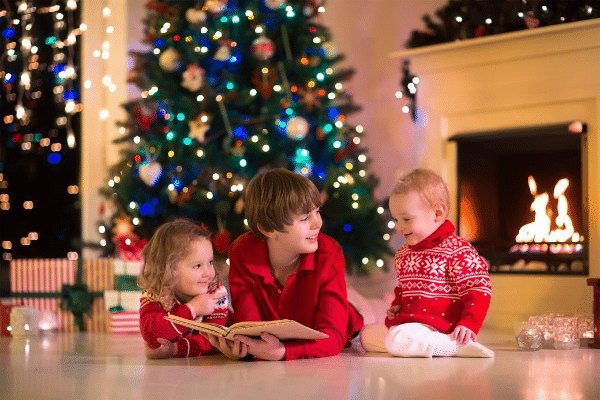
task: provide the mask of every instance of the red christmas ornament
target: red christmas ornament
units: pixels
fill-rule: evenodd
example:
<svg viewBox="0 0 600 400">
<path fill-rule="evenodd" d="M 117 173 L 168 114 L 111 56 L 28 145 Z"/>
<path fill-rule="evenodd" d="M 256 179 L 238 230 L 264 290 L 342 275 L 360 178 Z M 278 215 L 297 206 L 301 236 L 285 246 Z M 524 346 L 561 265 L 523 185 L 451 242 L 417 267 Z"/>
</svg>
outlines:
<svg viewBox="0 0 600 400">
<path fill-rule="evenodd" d="M 115 242 L 118 254 L 121 259 L 139 261 L 143 259 L 142 252 L 143 249 L 146 244 L 146 240 L 140 238 L 132 232 L 130 235 L 122 236 L 113 238 L 114 243 Z"/>
<path fill-rule="evenodd" d="M 334 161 L 337 163 L 341 162 L 344 158 L 354 150 L 356 146 L 353 142 L 350 142 L 348 146 L 344 148 L 337 150 L 334 154 Z"/>
<path fill-rule="evenodd" d="M 143 130 L 147 130 L 150 126 L 156 119 L 156 112 L 142 105 L 137 105 L 134 109 L 134 113 L 139 125 Z"/>
<path fill-rule="evenodd" d="M 266 99 L 270 98 L 277 76 L 273 68 L 269 68 L 266 74 L 256 69 L 252 74 L 251 81 L 255 86 L 257 90 L 262 96 L 265 100 Z"/>
<path fill-rule="evenodd" d="M 221 230 L 213 235 L 212 242 L 215 249 L 219 254 L 226 254 L 231 241 L 231 235 L 229 231 L 224 229 L 225 230 Z"/>
</svg>

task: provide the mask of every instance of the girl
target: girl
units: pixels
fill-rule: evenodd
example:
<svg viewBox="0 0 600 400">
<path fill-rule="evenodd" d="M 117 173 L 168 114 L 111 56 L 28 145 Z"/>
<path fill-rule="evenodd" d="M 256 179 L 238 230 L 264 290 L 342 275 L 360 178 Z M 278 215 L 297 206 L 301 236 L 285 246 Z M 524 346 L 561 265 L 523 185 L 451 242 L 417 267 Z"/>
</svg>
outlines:
<svg viewBox="0 0 600 400">
<path fill-rule="evenodd" d="M 185 318 L 217 323 L 223 325 L 227 323 L 228 311 L 227 290 L 219 281 L 213 262 L 213 251 L 209 233 L 193 222 L 186 219 L 177 219 L 160 226 L 143 250 L 144 264 L 137 283 L 144 291 L 141 299 L 140 312 L 140 327 L 142 336 L 146 343 L 146 354 L 148 358 L 191 357 L 213 352 L 213 348 L 207 339 L 198 333 L 187 328 L 170 322 L 163 317 L 171 314 Z"/>
</svg>

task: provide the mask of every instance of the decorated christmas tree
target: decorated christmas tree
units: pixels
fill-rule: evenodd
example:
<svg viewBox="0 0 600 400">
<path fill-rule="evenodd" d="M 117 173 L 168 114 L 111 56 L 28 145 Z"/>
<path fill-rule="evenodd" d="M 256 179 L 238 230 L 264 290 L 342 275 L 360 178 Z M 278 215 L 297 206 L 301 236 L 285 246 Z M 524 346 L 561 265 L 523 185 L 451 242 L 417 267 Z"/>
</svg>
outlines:
<svg viewBox="0 0 600 400">
<path fill-rule="evenodd" d="M 354 74 L 352 69 L 339 67 L 344 55 L 337 54 L 329 30 L 318 21 L 324 9 L 324 0 L 151 0 L 146 4 L 145 41 L 152 47 L 148 52 L 135 54 L 135 64 L 129 80 L 141 89 L 141 97 L 126 104 L 128 119 L 122 123 L 122 136 L 116 141 L 124 143 L 121 161 L 111 169 L 108 185 L 103 191 L 109 200 L 101 229 L 107 236 L 103 242 L 107 253 L 116 252 L 125 257 L 138 257 L 141 248 L 160 223 L 177 216 L 189 217 L 215 232 L 213 240 L 217 254 L 225 256 L 231 240 L 248 230 L 244 216 L 244 191 L 249 180 L 264 168 L 279 167 L 290 169 L 311 179 L 322 193 L 323 232 L 335 238 L 343 247 L 349 272 L 368 273 L 372 268 L 385 267 L 384 258 L 390 254 L 388 220 L 383 205 L 373 194 L 377 179 L 368 171 L 369 161 L 361 146 L 362 126 L 350 126 L 346 117 L 359 109 L 343 84 Z"/>
</svg>

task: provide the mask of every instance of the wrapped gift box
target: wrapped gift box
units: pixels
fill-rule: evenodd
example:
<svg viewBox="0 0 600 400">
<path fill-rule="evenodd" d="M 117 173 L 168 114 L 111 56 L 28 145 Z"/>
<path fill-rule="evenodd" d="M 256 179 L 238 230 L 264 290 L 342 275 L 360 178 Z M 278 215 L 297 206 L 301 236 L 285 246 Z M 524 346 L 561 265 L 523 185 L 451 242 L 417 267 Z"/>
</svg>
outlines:
<svg viewBox="0 0 600 400">
<path fill-rule="evenodd" d="M 137 261 L 118 259 L 113 259 L 115 280 L 114 285 L 114 289 L 120 291 L 138 291 L 140 290 L 137 284 L 137 278 L 143 266 L 143 261 Z"/>
<path fill-rule="evenodd" d="M 117 312 L 109 313 L 109 328 L 110 332 L 115 333 L 133 333 L 140 334 L 139 315 L 139 311 L 130 312 L 126 311 Z"/>
<path fill-rule="evenodd" d="M 137 312 L 139 309 L 141 293 L 140 291 L 132 292 L 112 290 L 106 290 L 104 293 L 104 303 L 107 311 L 115 311 Z"/>
<path fill-rule="evenodd" d="M 63 285 L 72 285 L 76 283 L 77 269 L 77 261 L 64 259 L 21 259 L 10 261 L 10 279 L 12 296 L 20 301 L 22 305 L 36 308 L 40 311 L 41 323 L 47 324 L 42 328 L 66 331 L 78 331 L 72 313 L 60 307 L 61 299 L 61 293 Z M 106 308 L 101 294 L 104 290 L 113 288 L 114 284 L 113 264 L 111 259 L 100 259 L 96 260 L 84 260 L 82 264 L 82 281 L 88 286 L 88 290 L 96 296 L 92 305 L 90 315 L 84 315 L 85 330 L 96 331 L 105 331 L 107 318 Z"/>
<path fill-rule="evenodd" d="M 108 258 L 83 260 L 83 281 L 88 287 L 89 291 L 94 293 L 103 292 L 110 289 L 114 286 L 114 281 L 113 264 L 112 259 Z M 100 332 L 106 331 L 108 316 L 103 296 L 98 296 L 94 301 L 91 307 L 91 313 L 84 315 L 85 331 Z"/>
<path fill-rule="evenodd" d="M 139 307 L 141 294 L 141 290 L 137 285 L 137 277 L 141 270 L 143 265 L 143 261 L 116 259 L 114 261 L 114 285 L 113 290 L 106 290 L 104 293 L 104 303 L 109 317 L 108 331 L 115 333 L 139 333 Z"/>
</svg>

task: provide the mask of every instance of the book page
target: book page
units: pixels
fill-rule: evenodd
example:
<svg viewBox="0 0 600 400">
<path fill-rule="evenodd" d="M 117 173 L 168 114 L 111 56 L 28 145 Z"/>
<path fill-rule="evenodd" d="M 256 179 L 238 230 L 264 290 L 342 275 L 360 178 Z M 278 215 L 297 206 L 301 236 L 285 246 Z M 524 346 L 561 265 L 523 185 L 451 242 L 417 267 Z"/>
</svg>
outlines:
<svg viewBox="0 0 600 400">
<path fill-rule="evenodd" d="M 230 327 L 230 332 L 224 337 L 231 338 L 237 334 L 254 337 L 260 337 L 261 332 L 265 332 L 275 336 L 280 340 L 309 339 L 319 339 L 328 338 L 327 334 L 318 331 L 305 326 L 293 320 L 278 320 L 276 321 L 253 321 L 237 323 Z"/>
<path fill-rule="evenodd" d="M 228 328 L 214 323 L 208 323 L 195 321 L 173 315 L 169 315 L 164 318 L 174 323 L 193 329 L 199 330 L 199 331 L 219 336 L 225 336 L 228 332 Z"/>
<path fill-rule="evenodd" d="M 306 339 L 310 340 L 328 338 L 327 334 L 318 331 L 305 326 L 295 321 L 286 319 L 273 321 L 249 321 L 236 323 L 229 328 L 213 323 L 198 322 L 177 316 L 169 315 L 164 318 L 177 324 L 191 328 L 206 333 L 224 337 L 228 339 L 232 339 L 234 335 L 238 334 L 253 337 L 260 337 L 261 333 L 264 332 L 271 334 L 282 340 Z"/>
</svg>

